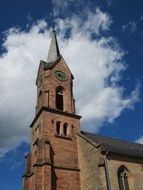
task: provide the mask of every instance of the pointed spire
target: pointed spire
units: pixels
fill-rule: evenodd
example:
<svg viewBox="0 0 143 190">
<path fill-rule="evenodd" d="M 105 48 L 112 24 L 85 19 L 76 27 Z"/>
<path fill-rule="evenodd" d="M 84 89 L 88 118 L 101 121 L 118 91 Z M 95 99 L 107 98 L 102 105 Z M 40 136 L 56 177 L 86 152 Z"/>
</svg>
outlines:
<svg viewBox="0 0 143 190">
<path fill-rule="evenodd" d="M 53 22 L 52 33 L 51 42 L 49 50 L 47 59 L 47 63 L 55 61 L 60 55 L 60 53 L 57 40 L 55 28 L 55 22 Z"/>
</svg>

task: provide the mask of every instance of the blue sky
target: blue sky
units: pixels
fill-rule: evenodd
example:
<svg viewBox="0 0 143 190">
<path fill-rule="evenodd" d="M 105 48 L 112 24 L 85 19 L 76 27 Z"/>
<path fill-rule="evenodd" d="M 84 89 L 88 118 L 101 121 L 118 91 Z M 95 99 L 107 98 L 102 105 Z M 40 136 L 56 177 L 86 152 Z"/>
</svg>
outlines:
<svg viewBox="0 0 143 190">
<path fill-rule="evenodd" d="M 24 157 L 29 150 L 30 129 L 28 127 L 34 117 L 34 108 L 36 100 L 36 93 L 35 80 L 40 59 L 45 60 L 47 56 L 50 40 L 51 25 L 53 20 L 56 19 L 57 34 L 61 53 L 75 76 L 74 87 L 74 92 L 76 100 L 77 113 L 83 116 L 80 129 L 98 133 L 104 135 L 131 141 L 143 142 L 143 132 L 142 128 L 143 120 L 143 95 L 142 91 L 143 77 L 143 13 L 143 2 L 139 0 L 134 1 L 126 0 L 99 0 L 95 1 L 71 0 L 32 1 L 20 1 L 16 0 L 10 1 L 6 0 L 1 2 L 0 13 L 0 18 L 1 22 L 0 29 L 0 75 L 1 87 L 0 96 L 1 100 L 0 105 L 0 136 L 0 168 L 2 172 L 0 174 L 0 184 L 1 190 L 7 190 L 12 189 L 17 190 L 22 189 L 22 177 L 24 169 Z"/>
</svg>

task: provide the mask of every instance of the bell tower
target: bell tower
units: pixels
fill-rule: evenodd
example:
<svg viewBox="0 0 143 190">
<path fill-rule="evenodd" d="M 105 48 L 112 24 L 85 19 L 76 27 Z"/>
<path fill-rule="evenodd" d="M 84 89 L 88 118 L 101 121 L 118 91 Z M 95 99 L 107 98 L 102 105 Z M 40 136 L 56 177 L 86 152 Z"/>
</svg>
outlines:
<svg viewBox="0 0 143 190">
<path fill-rule="evenodd" d="M 48 54 L 47 61 L 42 61 L 41 59 L 40 63 L 36 81 L 37 89 L 37 97 L 36 112 L 35 117 L 33 121 L 30 126 L 32 131 L 31 136 L 31 151 L 26 157 L 26 168 L 25 173 L 23 176 L 23 190 L 79 190 L 80 188 L 79 170 L 78 163 L 77 140 L 77 135 L 80 131 L 80 119 L 81 117 L 75 114 L 75 108 L 73 94 L 73 80 L 74 78 L 69 68 L 60 53 L 57 40 L 56 33 L 54 26 L 52 30 L 51 42 Z"/>
</svg>

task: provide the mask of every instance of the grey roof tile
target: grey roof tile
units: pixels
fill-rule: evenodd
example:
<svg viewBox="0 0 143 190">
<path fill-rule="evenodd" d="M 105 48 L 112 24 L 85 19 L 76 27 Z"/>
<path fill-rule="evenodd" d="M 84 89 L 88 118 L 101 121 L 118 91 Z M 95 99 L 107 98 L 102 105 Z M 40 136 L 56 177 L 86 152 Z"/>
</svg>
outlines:
<svg viewBox="0 0 143 190">
<path fill-rule="evenodd" d="M 143 145 L 141 144 L 130 142 L 125 141 L 108 137 L 103 136 L 91 133 L 85 132 L 82 131 L 81 133 L 89 138 L 96 143 L 99 144 L 99 143 L 104 146 L 104 148 L 110 152 L 120 154 L 128 155 L 130 156 L 143 157 Z"/>
</svg>

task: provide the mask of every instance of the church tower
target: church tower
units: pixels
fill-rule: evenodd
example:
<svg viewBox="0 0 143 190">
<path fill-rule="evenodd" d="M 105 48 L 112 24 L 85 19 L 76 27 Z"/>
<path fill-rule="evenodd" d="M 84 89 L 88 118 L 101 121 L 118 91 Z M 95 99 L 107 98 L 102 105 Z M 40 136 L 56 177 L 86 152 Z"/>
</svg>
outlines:
<svg viewBox="0 0 143 190">
<path fill-rule="evenodd" d="M 75 114 L 75 104 L 73 96 L 73 81 L 74 77 L 60 53 L 57 40 L 56 33 L 54 26 L 52 30 L 51 42 L 48 54 L 47 61 L 40 61 L 40 63 L 36 81 L 37 89 L 37 97 L 36 114 L 34 119 L 30 126 L 32 131 L 31 136 L 31 151 L 26 157 L 26 170 L 23 176 L 23 190 L 79 190 L 80 188 L 79 169 L 78 164 L 77 141 L 77 135 L 80 131 L 80 119 L 81 117 Z"/>
</svg>

